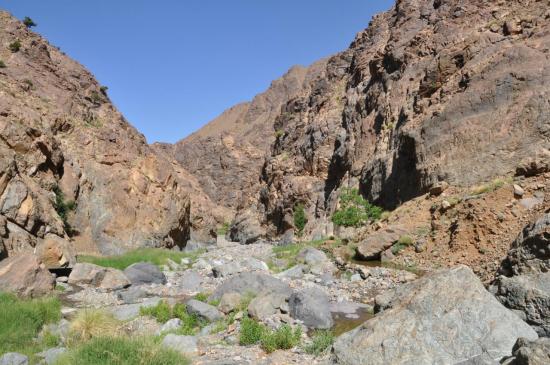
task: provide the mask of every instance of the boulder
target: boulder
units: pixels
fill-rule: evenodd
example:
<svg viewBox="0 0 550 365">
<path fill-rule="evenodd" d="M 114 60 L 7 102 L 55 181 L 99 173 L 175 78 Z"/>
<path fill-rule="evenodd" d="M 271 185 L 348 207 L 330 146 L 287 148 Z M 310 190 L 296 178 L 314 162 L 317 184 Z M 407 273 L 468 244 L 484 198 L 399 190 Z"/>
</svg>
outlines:
<svg viewBox="0 0 550 365">
<path fill-rule="evenodd" d="M 506 276 L 519 275 L 521 274 L 546 272 L 550 271 L 550 213 L 546 213 L 534 222 L 525 227 L 512 244 L 507 256 L 500 266 L 499 273 Z"/>
<path fill-rule="evenodd" d="M 273 315 L 277 313 L 281 307 L 286 303 L 286 296 L 272 293 L 255 297 L 250 303 L 248 307 L 248 314 L 253 318 L 257 320 L 262 321 Z"/>
<path fill-rule="evenodd" d="M 406 234 L 406 232 L 403 228 L 394 226 L 376 232 L 370 235 L 365 239 L 359 243 L 356 249 L 356 255 L 359 260 L 380 260 L 382 252 L 390 248 L 402 235 Z"/>
<path fill-rule="evenodd" d="M 131 265 L 124 270 L 124 274 L 125 274 L 133 285 L 150 284 L 154 283 L 157 284 L 166 284 L 167 281 L 165 276 L 156 265 L 146 262 L 139 262 Z"/>
<path fill-rule="evenodd" d="M 226 263 L 219 265 L 215 266 L 212 270 L 214 277 L 218 278 L 225 277 L 236 274 L 242 271 L 242 268 L 238 262 L 228 262 L 230 263 Z"/>
<path fill-rule="evenodd" d="M 121 291 L 117 292 L 117 296 L 119 300 L 120 300 L 126 304 L 130 304 L 139 302 L 139 301 L 147 296 L 147 294 L 143 289 L 139 287 L 132 286 L 126 290 Z"/>
<path fill-rule="evenodd" d="M 240 265 L 244 268 L 250 271 L 267 271 L 269 270 L 268 266 L 265 262 L 260 260 L 253 257 L 246 257 L 240 261 Z"/>
<path fill-rule="evenodd" d="M 524 338 L 519 338 L 514 346 L 512 351 L 513 355 L 501 363 L 504 365 L 545 365 L 550 364 L 550 338 L 540 338 L 534 341 L 530 341 Z"/>
<path fill-rule="evenodd" d="M 521 313 L 526 322 L 532 326 L 540 336 L 550 336 L 550 213 L 546 213 L 534 222 L 525 227 L 513 243 L 499 270 L 500 275 L 495 279 L 490 289 L 496 296 L 499 301 L 509 308 Z"/>
<path fill-rule="evenodd" d="M 11 292 L 24 297 L 36 297 L 48 294 L 55 288 L 55 277 L 49 272 L 36 255 L 30 254 L 21 254 L 21 255 L 10 257 L 4 260 L 0 261 L 0 291 Z"/>
<path fill-rule="evenodd" d="M 277 274 L 275 275 L 280 278 L 299 279 L 303 277 L 307 269 L 305 265 L 299 264 Z"/>
<path fill-rule="evenodd" d="M 327 256 L 323 251 L 310 247 L 306 247 L 299 252 L 297 256 L 297 260 L 304 263 L 308 265 L 313 265 L 317 264 L 322 263 L 328 260 Z"/>
<path fill-rule="evenodd" d="M 68 351 L 65 347 L 54 347 L 56 348 L 51 348 L 37 354 L 37 356 L 43 359 L 44 359 L 44 363 L 48 365 L 54 365 L 60 357 L 62 355 Z"/>
<path fill-rule="evenodd" d="M 157 335 L 160 335 L 167 332 L 175 331 L 182 327 L 182 320 L 178 318 L 172 318 L 162 325 L 162 326 L 157 333 Z"/>
<path fill-rule="evenodd" d="M 550 272 L 545 273 L 520 275 L 511 277 L 500 276 L 495 282 L 493 286 L 494 293 L 497 299 L 508 308 L 517 311 L 528 324 L 531 325 L 540 336 L 550 336 Z"/>
<path fill-rule="evenodd" d="M 265 229 L 261 226 L 259 221 L 257 217 L 250 211 L 244 211 L 237 216 L 230 227 L 229 236 L 232 241 L 239 242 L 242 244 L 249 244 L 253 243 L 257 241 L 266 234 Z"/>
<path fill-rule="evenodd" d="M 28 365 L 29 363 L 29 358 L 23 354 L 17 353 L 11 352 L 13 353 L 7 353 L 3 354 L 0 358 L 0 365 Z"/>
<path fill-rule="evenodd" d="M 243 295 L 250 294 L 257 295 L 261 293 L 278 293 L 288 297 L 291 295 L 292 291 L 288 284 L 272 276 L 258 272 L 245 272 L 243 273 L 237 274 L 227 279 L 221 284 L 219 285 L 209 299 L 213 300 L 220 299 L 224 294 L 233 292 Z"/>
<path fill-rule="evenodd" d="M 163 300 L 159 297 L 154 297 L 145 300 L 140 303 L 119 305 L 113 306 L 107 309 L 113 314 L 113 316 L 117 319 L 121 321 L 126 321 L 134 318 L 140 315 L 140 307 L 153 307 Z"/>
<path fill-rule="evenodd" d="M 184 355 L 192 355 L 197 353 L 198 349 L 197 338 L 193 336 L 188 336 L 169 334 L 162 340 L 162 346 L 176 351 Z"/>
<path fill-rule="evenodd" d="M 187 312 L 190 314 L 195 314 L 212 322 L 223 318 L 223 314 L 215 307 L 209 304 L 194 299 L 190 299 L 186 304 Z"/>
<path fill-rule="evenodd" d="M 117 290 L 125 288 L 131 285 L 131 283 L 123 272 L 119 270 L 111 268 L 107 268 L 88 263 L 76 263 L 68 279 L 69 284 L 81 285 L 89 285 L 108 290 Z"/>
<path fill-rule="evenodd" d="M 47 268 L 52 268 L 73 267 L 76 263 L 76 255 L 74 247 L 71 243 L 64 239 L 54 235 L 47 235 L 41 243 L 39 243 L 36 249 L 36 253 Z"/>
<path fill-rule="evenodd" d="M 475 364 L 490 358 L 493 362 L 510 355 L 513 345 L 520 336 L 534 341 L 538 336 L 533 329 L 501 304 L 487 291 L 471 269 L 465 266 L 458 267 L 429 274 L 417 280 L 400 286 L 377 297 L 375 301 L 375 311 L 377 315 L 357 328 L 338 337 L 334 343 L 332 363 L 349 365 L 360 364 L 450 364 L 463 363 Z"/>
<path fill-rule="evenodd" d="M 302 321 L 308 328 L 323 329 L 328 329 L 332 327 L 334 323 L 332 318 L 328 296 L 322 290 L 315 288 L 307 288 L 295 293 L 291 295 L 288 302 L 290 315 L 294 318 Z"/>
<path fill-rule="evenodd" d="M 186 270 L 182 275 L 179 281 L 179 284 L 181 288 L 187 291 L 194 292 L 200 291 L 201 285 L 203 281 L 202 276 L 193 270 Z"/>
<path fill-rule="evenodd" d="M 238 309 L 243 299 L 242 295 L 238 293 L 230 292 L 231 293 L 226 293 L 221 296 L 219 307 L 218 305 L 219 310 L 226 314 Z"/>
</svg>

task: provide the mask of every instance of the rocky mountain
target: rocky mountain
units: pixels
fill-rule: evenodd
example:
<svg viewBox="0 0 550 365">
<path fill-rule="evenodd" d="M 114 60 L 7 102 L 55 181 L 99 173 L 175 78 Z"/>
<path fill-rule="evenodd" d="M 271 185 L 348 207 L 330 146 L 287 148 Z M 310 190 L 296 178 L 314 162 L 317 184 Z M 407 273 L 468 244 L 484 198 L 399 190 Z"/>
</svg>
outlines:
<svg viewBox="0 0 550 365">
<path fill-rule="evenodd" d="M 367 29 L 359 33 L 348 49 L 310 68 L 308 82 L 300 83 L 305 70 L 294 69 L 251 103 L 236 106 L 192 136 L 173 146 L 175 158 L 201 181 L 210 197 L 219 204 L 238 211 L 234 236 L 252 226 L 256 236 L 277 236 L 293 230 L 293 208 L 298 202 L 305 205 L 308 221 L 305 231 L 311 237 L 329 235 L 333 230 L 330 217 L 337 205 L 341 187 L 357 187 L 368 200 L 390 210 L 426 192 L 442 180 L 454 186 L 467 187 L 489 181 L 498 176 L 513 175 L 521 160 L 543 153 L 549 146 L 549 70 L 548 1 L 521 1 L 481 2 L 458 0 L 398 0 L 392 9 L 375 17 Z M 264 112 L 257 114 L 259 100 L 276 100 L 264 105 Z M 281 89 L 287 91 L 274 98 L 268 96 Z M 269 151 L 264 159 L 262 152 L 265 148 Z"/>
<path fill-rule="evenodd" d="M 0 71 L 0 254 L 4 257 L 23 250 L 35 250 L 47 244 L 49 251 L 65 251 L 65 256 L 72 256 L 66 251 L 76 247 L 78 252 L 116 253 L 132 247 L 148 246 L 169 247 L 185 245 L 189 235 L 189 219 L 190 203 L 185 186 L 189 184 L 185 171 L 170 160 L 158 155 L 147 144 L 144 137 L 131 126 L 109 101 L 105 87 L 101 86 L 86 69 L 5 12 L 0 12 L 0 57 L 3 66 Z"/>
</svg>

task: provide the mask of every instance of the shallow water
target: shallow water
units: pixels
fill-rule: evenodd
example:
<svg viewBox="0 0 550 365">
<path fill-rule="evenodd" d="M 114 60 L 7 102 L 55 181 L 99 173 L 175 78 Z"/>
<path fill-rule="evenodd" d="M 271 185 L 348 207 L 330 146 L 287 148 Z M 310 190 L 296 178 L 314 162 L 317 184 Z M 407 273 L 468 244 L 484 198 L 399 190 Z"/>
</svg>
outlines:
<svg viewBox="0 0 550 365">
<path fill-rule="evenodd" d="M 332 330 L 335 336 L 338 336 L 345 332 L 352 330 L 362 324 L 366 321 L 374 317 L 374 314 L 367 308 L 359 308 L 355 313 L 354 318 L 349 318 L 351 315 L 344 313 L 333 312 L 334 326 Z"/>
</svg>

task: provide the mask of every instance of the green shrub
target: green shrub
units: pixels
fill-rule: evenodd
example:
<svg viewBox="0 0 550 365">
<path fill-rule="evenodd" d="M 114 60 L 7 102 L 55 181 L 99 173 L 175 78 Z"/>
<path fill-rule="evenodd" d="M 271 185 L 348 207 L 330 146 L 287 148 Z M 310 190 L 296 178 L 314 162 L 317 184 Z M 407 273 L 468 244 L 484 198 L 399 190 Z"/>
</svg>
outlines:
<svg viewBox="0 0 550 365">
<path fill-rule="evenodd" d="M 164 323 L 173 318 L 175 318 L 172 308 L 166 301 L 162 300 L 157 305 L 149 307 L 140 307 L 140 315 L 153 317 L 160 323 Z"/>
<path fill-rule="evenodd" d="M 190 253 L 179 252 L 167 249 L 153 248 L 142 248 L 126 252 L 122 255 L 108 256 L 94 256 L 80 255 L 78 258 L 79 262 L 86 262 L 105 267 L 110 267 L 122 270 L 135 263 L 140 262 L 149 262 L 158 266 L 166 265 L 168 259 L 176 262 L 180 262 L 182 258 L 189 258 L 194 261 L 203 251 L 197 251 Z"/>
<path fill-rule="evenodd" d="M 6 65 L 4 61 L 2 60 L 0 60 L 0 68 L 6 68 Z"/>
<path fill-rule="evenodd" d="M 298 236 L 302 235 L 306 224 L 307 224 L 308 220 L 305 213 L 304 205 L 300 203 L 294 206 L 293 217 L 294 221 L 294 225 L 296 229 Z"/>
<path fill-rule="evenodd" d="M 379 207 L 371 204 L 360 195 L 357 189 L 344 189 L 340 197 L 340 208 L 334 212 L 332 219 L 333 223 L 340 226 L 349 227 L 358 227 L 365 224 L 370 220 L 375 220 L 379 219 L 384 211 Z"/>
<path fill-rule="evenodd" d="M 156 306 L 150 307 L 140 307 L 140 315 L 144 315 L 153 317 L 160 323 L 164 323 L 173 318 L 179 318 L 182 322 L 182 327 L 176 332 L 183 335 L 195 335 L 200 329 L 206 325 L 206 321 L 195 314 L 188 314 L 185 304 L 179 303 L 175 304 L 172 308 L 166 301 L 160 301 Z"/>
<path fill-rule="evenodd" d="M 55 197 L 54 207 L 58 215 L 63 222 L 65 230 L 68 233 L 72 232 L 71 226 L 68 221 L 68 217 L 70 212 L 76 209 L 76 205 L 74 201 L 65 201 L 65 197 L 59 186 L 55 186 L 53 190 Z"/>
<path fill-rule="evenodd" d="M 29 355 L 31 355 L 42 350 L 41 345 L 34 340 L 43 326 L 49 323 L 54 323 L 60 320 L 61 316 L 61 306 L 60 301 L 56 298 L 50 298 L 27 300 L 20 299 L 10 294 L 0 293 L 0 355 L 9 352 L 20 352 Z"/>
<path fill-rule="evenodd" d="M 290 326 L 285 324 L 277 329 L 272 331 L 266 330 L 261 337 L 260 342 L 261 348 L 268 353 L 272 352 L 279 349 L 290 349 L 296 346 L 300 343 L 301 337 L 301 328 L 297 327 L 293 330 Z"/>
<path fill-rule="evenodd" d="M 93 103 L 98 105 L 102 103 L 103 101 L 103 99 L 101 95 L 97 91 L 93 90 L 90 94 L 90 99 Z"/>
<path fill-rule="evenodd" d="M 398 239 L 397 243 L 402 245 L 409 246 L 413 244 L 414 242 L 413 238 L 407 235 L 403 235 Z"/>
<path fill-rule="evenodd" d="M 334 341 L 334 335 L 332 331 L 328 330 L 319 330 L 314 333 L 312 337 L 312 343 L 306 346 L 305 349 L 306 353 L 316 355 L 314 356 L 319 356 L 325 353 L 332 345 Z"/>
<path fill-rule="evenodd" d="M 229 231 L 230 227 L 230 223 L 228 222 L 224 222 L 217 230 L 217 235 L 219 236 L 223 236 Z"/>
<path fill-rule="evenodd" d="M 248 345 L 252 345 L 257 343 L 261 340 L 262 336 L 266 330 L 265 326 L 250 318 L 246 316 L 241 320 L 240 327 L 239 340 L 239 344 L 244 346 Z"/>
<path fill-rule="evenodd" d="M 108 87 L 106 86 L 101 86 L 100 88 L 100 92 L 104 95 L 106 96 L 107 95 Z"/>
<path fill-rule="evenodd" d="M 14 53 L 18 52 L 21 48 L 21 42 L 18 40 L 15 41 L 11 43 L 10 43 L 8 47 L 10 51 Z"/>
<path fill-rule="evenodd" d="M 65 354 L 58 360 L 57 365 L 129 365 L 144 364 L 167 365 L 186 365 L 190 364 L 189 360 L 185 358 L 176 351 L 164 348 L 150 339 L 140 338 L 110 337 L 95 338 L 84 343 Z"/>
<path fill-rule="evenodd" d="M 23 24 L 28 28 L 35 27 L 37 25 L 30 17 L 26 16 L 23 20 Z"/>
<path fill-rule="evenodd" d="M 208 299 L 208 294 L 202 292 L 197 294 L 194 297 L 194 299 L 202 302 L 207 303 Z"/>
<path fill-rule="evenodd" d="M 280 137 L 284 136 L 285 132 L 284 130 L 280 129 L 279 129 L 275 131 L 275 136 L 276 138 L 280 138 Z"/>
</svg>

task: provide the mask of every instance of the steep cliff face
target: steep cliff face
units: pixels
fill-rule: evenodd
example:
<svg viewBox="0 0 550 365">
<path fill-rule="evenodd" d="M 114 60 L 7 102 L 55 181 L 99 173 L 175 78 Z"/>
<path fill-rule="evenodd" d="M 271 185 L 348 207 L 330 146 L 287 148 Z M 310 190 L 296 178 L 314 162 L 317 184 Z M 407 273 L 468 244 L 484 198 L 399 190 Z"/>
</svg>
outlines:
<svg viewBox="0 0 550 365">
<path fill-rule="evenodd" d="M 306 204 L 310 223 L 305 231 L 326 234 L 330 229 L 325 224 L 336 205 L 336 196 L 341 186 L 356 186 L 371 201 L 390 209 L 425 192 L 436 182 L 444 180 L 455 186 L 468 186 L 502 175 L 512 174 L 520 161 L 549 146 L 550 121 L 550 42 L 549 1 L 505 2 L 399 0 L 391 10 L 374 18 L 369 27 L 358 35 L 348 50 L 329 59 L 311 90 L 289 101 L 275 121 L 275 129 L 281 131 L 264 166 L 257 213 L 269 225 L 271 234 L 280 234 L 292 228 L 292 210 L 297 201 Z"/>
<path fill-rule="evenodd" d="M 79 251 L 97 251 L 111 253 L 139 246 L 184 246 L 189 236 L 189 200 L 184 188 L 186 172 L 173 162 L 155 153 L 146 143 L 145 138 L 131 126 L 109 101 L 105 89 L 101 87 L 89 72 L 5 12 L 0 12 L 0 58 L 5 66 L 0 71 L 0 249 L 3 256 L 38 246 L 49 236 L 69 238 Z"/>
<path fill-rule="evenodd" d="M 200 203 L 192 205 L 197 207 L 198 215 L 202 217 L 215 215 L 214 222 L 208 224 L 218 224 L 231 221 L 237 208 L 247 206 L 255 201 L 260 184 L 261 169 L 270 146 L 280 132 L 274 129 L 273 122 L 280 112 L 281 106 L 304 90 L 308 90 L 312 81 L 323 66 L 323 60 L 307 68 L 296 66 L 280 79 L 273 82 L 266 92 L 258 95 L 250 102 L 239 104 L 228 110 L 195 133 L 173 145 L 155 144 L 156 148 L 173 157 L 199 181 L 200 188 L 210 201 L 207 209 Z"/>
</svg>

